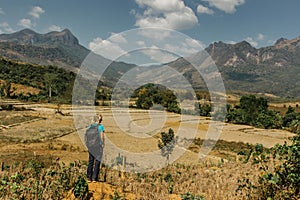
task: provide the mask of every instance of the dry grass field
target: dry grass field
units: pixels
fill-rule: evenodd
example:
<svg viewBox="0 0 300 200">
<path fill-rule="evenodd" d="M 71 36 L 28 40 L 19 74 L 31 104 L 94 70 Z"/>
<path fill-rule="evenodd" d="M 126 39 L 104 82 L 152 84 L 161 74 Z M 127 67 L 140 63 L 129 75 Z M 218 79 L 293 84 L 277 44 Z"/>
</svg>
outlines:
<svg viewBox="0 0 300 200">
<path fill-rule="evenodd" d="M 278 143 L 281 144 L 294 134 L 283 130 L 265 130 L 243 125 L 225 124 L 219 137 L 219 143 L 204 159 L 200 159 L 198 153 L 202 148 L 196 143 L 191 144 L 184 154 L 167 168 L 157 170 L 145 173 L 121 173 L 112 169 L 107 172 L 109 177 L 106 183 L 90 183 L 89 188 L 96 200 L 104 190 L 110 193 L 118 191 L 127 195 L 126 199 L 180 199 L 179 195 L 189 192 L 195 194 L 203 194 L 206 199 L 244 199 L 234 193 L 237 188 L 237 180 L 243 177 L 245 173 L 256 174 L 257 169 L 249 164 L 243 164 L 238 160 L 237 151 L 246 148 L 246 143 L 253 144 L 261 143 L 268 148 Z M 67 163 L 79 160 L 86 163 L 88 154 L 82 142 L 82 135 L 76 131 L 70 105 L 62 105 L 60 109 L 62 114 L 57 113 L 57 104 L 29 104 L 15 106 L 24 108 L 28 110 L 12 111 L 0 111 L 0 162 L 6 164 L 11 164 L 17 161 L 22 161 L 36 157 L 43 159 L 49 159 Z M 108 107 L 97 107 L 96 112 L 104 116 L 103 123 L 105 127 L 107 140 L 119 148 L 128 152 L 138 153 L 158 151 L 158 140 L 161 131 L 166 131 L 171 127 L 176 133 L 181 126 L 196 130 L 195 139 L 204 140 L 207 135 L 207 131 L 211 121 L 207 118 L 191 116 L 186 116 L 184 123 L 179 115 L 157 111 L 153 113 L 154 119 L 150 119 L 149 111 L 137 110 L 131 110 L 127 113 L 121 109 L 116 116 Z M 167 182 L 162 180 L 169 173 L 173 174 L 172 196 L 168 193 L 170 186 Z M 154 130 L 149 126 L 153 121 L 160 125 Z M 108 144 L 104 152 L 104 157 L 111 154 Z M 127 118 L 129 113 L 130 119 L 121 124 L 118 120 Z M 71 193 L 66 199 L 73 199 Z M 102 171 L 100 176 L 104 176 Z"/>
</svg>

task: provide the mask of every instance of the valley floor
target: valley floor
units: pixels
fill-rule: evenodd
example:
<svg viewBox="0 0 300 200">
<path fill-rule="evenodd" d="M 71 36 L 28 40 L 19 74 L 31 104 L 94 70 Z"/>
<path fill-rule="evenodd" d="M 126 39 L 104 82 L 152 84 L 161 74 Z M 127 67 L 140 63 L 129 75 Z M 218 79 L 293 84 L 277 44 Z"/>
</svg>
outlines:
<svg viewBox="0 0 300 200">
<path fill-rule="evenodd" d="M 121 149 L 121 156 L 134 153 L 154 152 L 159 150 L 157 145 L 161 131 L 167 131 L 170 127 L 176 132 L 181 132 L 190 131 L 186 140 L 197 138 L 204 140 L 208 138 L 216 139 L 224 142 L 228 145 L 233 145 L 232 149 L 241 149 L 244 143 L 254 144 L 260 143 L 269 148 L 278 143 L 282 144 L 294 135 L 290 132 L 282 130 L 266 130 L 243 125 L 223 124 L 220 132 L 216 131 L 219 126 L 213 127 L 213 121 L 203 117 L 185 116 L 158 111 L 130 110 L 129 112 L 123 109 L 117 110 L 112 110 L 107 107 L 97 107 L 95 111 L 102 114 L 104 118 L 103 123 L 106 129 L 107 145 L 104 152 L 104 161 L 108 163 L 119 155 L 117 151 L 110 151 L 113 147 Z M 16 111 L 0 111 L 0 140 L 1 144 L 0 151 L 0 161 L 3 165 L 35 158 L 46 159 L 67 163 L 79 160 L 83 162 L 87 161 L 88 154 L 83 142 L 83 133 L 85 129 L 81 123 L 88 121 L 84 118 L 85 114 L 81 109 L 74 109 L 73 113 L 70 105 L 63 105 L 59 108 L 54 104 L 29 104 L 15 106 L 21 108 L 27 108 Z M 190 165 L 193 173 L 197 174 L 194 178 L 187 175 L 186 179 L 196 179 L 192 182 L 182 180 L 182 184 L 191 184 L 190 186 L 177 184 L 177 187 L 189 188 L 196 193 L 199 186 L 199 193 L 205 194 L 206 199 L 221 199 L 222 195 L 228 199 L 238 199 L 233 194 L 237 186 L 237 179 L 241 177 L 244 172 L 251 172 L 251 166 L 246 165 L 241 168 L 236 151 L 220 147 L 206 152 L 201 147 L 191 142 L 179 158 L 174 160 L 174 165 Z M 78 121 L 76 112 L 83 117 L 79 124 L 73 123 Z M 131 165 L 135 161 L 129 156 L 126 161 Z M 205 152 L 204 160 L 198 152 Z M 169 199 L 176 199 L 176 196 L 168 196 Z M 139 188 L 130 191 L 141 192 Z M 135 182 L 131 187 L 138 187 Z M 178 188 L 177 192 L 185 192 Z M 90 188 L 97 187 L 91 184 Z M 150 168 L 142 168 L 149 171 Z"/>
</svg>

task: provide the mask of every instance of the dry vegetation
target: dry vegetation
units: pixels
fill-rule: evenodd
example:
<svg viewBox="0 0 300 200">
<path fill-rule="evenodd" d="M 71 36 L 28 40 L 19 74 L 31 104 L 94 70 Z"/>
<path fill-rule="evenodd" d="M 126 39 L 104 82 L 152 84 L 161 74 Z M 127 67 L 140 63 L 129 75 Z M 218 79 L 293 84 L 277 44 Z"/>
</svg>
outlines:
<svg viewBox="0 0 300 200">
<path fill-rule="evenodd" d="M 248 126 L 226 124 L 218 142 L 204 161 L 199 159 L 198 154 L 210 121 L 205 118 L 201 118 L 195 140 L 183 156 L 174 163 L 164 169 L 146 173 L 135 173 L 121 172 L 114 168 L 103 167 L 100 176 L 101 183 L 89 183 L 89 194 L 87 198 L 102 199 L 181 199 L 183 194 L 191 194 L 205 197 L 205 199 L 247 199 L 243 194 L 235 193 L 238 186 L 238 180 L 246 176 L 246 173 L 250 174 L 250 179 L 254 179 L 259 170 L 250 164 L 245 164 L 238 159 L 237 153 L 248 148 L 247 143 L 251 144 L 262 143 L 268 148 L 278 143 L 282 143 L 294 134 L 281 130 L 269 130 L 259 129 Z M 65 190 L 61 189 L 64 199 L 73 199 L 74 195 L 71 189 L 79 176 L 84 176 L 86 168 L 87 152 L 79 136 L 75 130 L 73 116 L 56 113 L 57 105 L 43 104 L 21 105 L 30 110 L 14 111 L 0 111 L 0 139 L 1 143 L 0 158 L 2 165 L 0 176 L 2 180 L 6 177 L 11 181 L 13 175 L 20 174 L 28 179 L 33 173 L 26 172 L 24 165 L 29 159 L 46 163 L 41 176 L 50 169 L 54 169 L 59 172 L 65 169 L 62 163 L 75 162 L 73 177 L 65 177 L 73 180 L 69 181 L 69 188 Z M 96 111 L 103 114 L 107 138 L 120 147 L 132 152 L 139 152 L 157 150 L 158 133 L 151 133 L 153 137 L 144 139 L 132 137 L 124 133 L 114 120 L 111 111 L 104 107 L 98 107 Z M 60 184 L 59 177 L 45 178 L 39 177 L 40 181 L 44 181 L 45 190 L 40 198 L 45 199 L 49 194 L 51 199 L 58 199 L 51 192 L 50 188 Z M 141 126 L 149 123 L 149 116 L 146 111 L 133 110 L 131 114 L 132 122 Z M 176 134 L 179 124 L 179 115 L 169 113 L 162 130 L 173 128 Z M 62 113 L 69 113 L 71 108 L 64 105 L 60 108 Z M 11 189 L 5 193 L 7 199 L 14 194 L 11 185 Z M 191 118 L 189 123 L 192 128 L 195 120 Z M 133 127 L 128 123 L 128 130 Z M 0 193 L 4 190 L 0 186 Z M 25 185 L 30 186 L 29 181 Z"/>
</svg>

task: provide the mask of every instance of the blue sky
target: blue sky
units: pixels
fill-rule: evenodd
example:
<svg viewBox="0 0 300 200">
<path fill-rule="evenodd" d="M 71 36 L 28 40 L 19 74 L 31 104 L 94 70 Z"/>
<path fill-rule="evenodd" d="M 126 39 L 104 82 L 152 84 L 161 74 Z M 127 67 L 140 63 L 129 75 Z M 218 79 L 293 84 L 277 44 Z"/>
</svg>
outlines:
<svg viewBox="0 0 300 200">
<path fill-rule="evenodd" d="M 267 46 L 272 44 L 281 37 L 291 39 L 300 36 L 300 28 L 299 24 L 300 14 L 299 10 L 300 6 L 300 0 L 183 0 L 88 0 L 84 1 L 74 0 L 0 0 L 0 33 L 10 33 L 26 28 L 30 28 L 40 33 L 44 33 L 55 30 L 60 31 L 66 28 L 70 29 L 79 40 L 81 44 L 88 48 L 91 48 L 96 39 L 104 41 L 114 33 L 118 33 L 135 28 L 140 28 L 152 26 L 161 27 L 177 30 L 200 42 L 206 46 L 215 41 L 223 41 L 229 43 L 239 42 L 243 40 L 247 41 L 256 47 Z"/>
</svg>

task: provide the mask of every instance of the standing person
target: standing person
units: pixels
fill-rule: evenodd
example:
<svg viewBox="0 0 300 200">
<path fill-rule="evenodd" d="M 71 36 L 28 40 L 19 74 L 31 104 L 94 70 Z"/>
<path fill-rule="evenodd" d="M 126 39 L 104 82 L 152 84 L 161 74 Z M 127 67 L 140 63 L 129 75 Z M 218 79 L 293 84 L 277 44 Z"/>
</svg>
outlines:
<svg viewBox="0 0 300 200">
<path fill-rule="evenodd" d="M 88 127 L 86 132 L 85 139 L 86 144 L 88 149 L 89 158 L 87 172 L 87 176 L 88 182 L 92 182 L 91 181 L 96 182 L 99 180 L 98 179 L 102 157 L 104 145 L 104 131 L 105 131 L 104 127 L 101 123 L 103 118 L 101 114 L 100 116 L 95 116 L 94 115 L 92 124 Z"/>
</svg>

